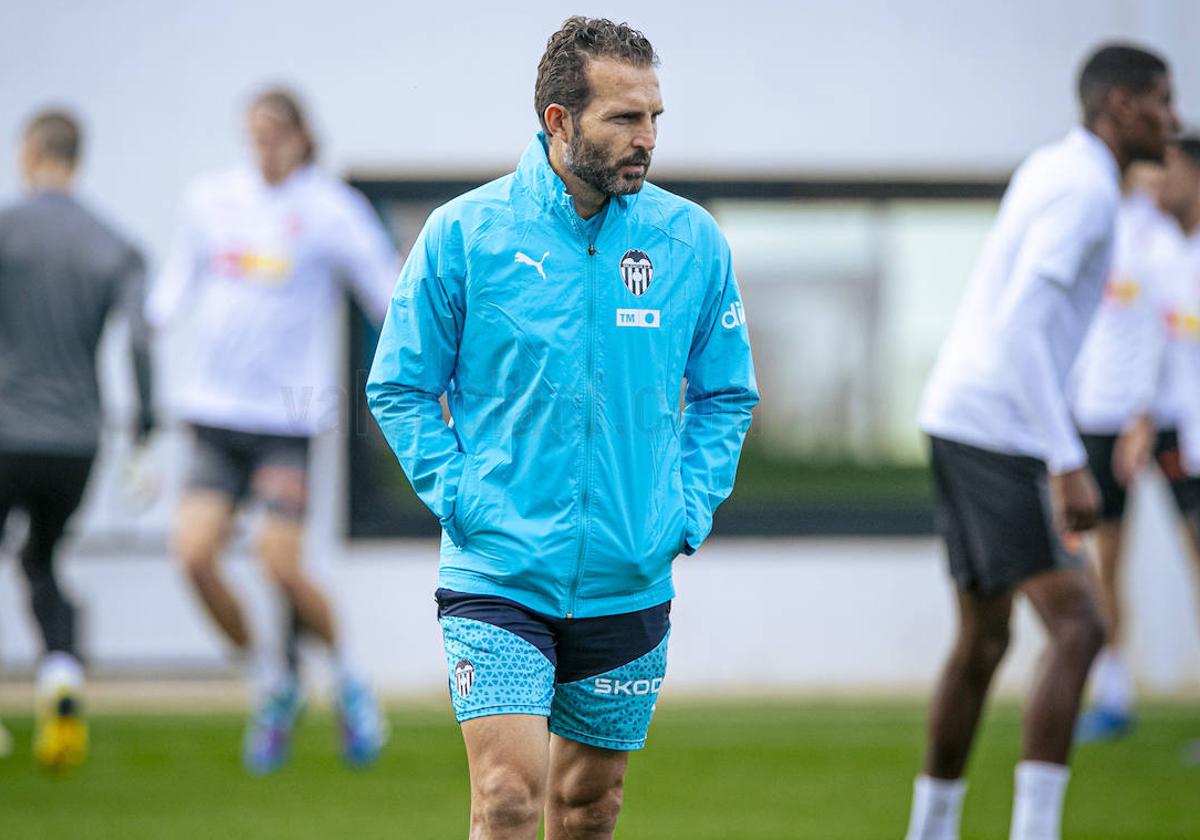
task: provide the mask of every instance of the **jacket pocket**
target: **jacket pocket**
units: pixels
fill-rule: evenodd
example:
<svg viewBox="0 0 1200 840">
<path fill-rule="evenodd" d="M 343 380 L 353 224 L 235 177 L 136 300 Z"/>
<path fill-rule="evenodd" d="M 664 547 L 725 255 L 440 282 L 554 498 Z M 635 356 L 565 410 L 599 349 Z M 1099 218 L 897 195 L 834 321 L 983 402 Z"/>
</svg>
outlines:
<svg viewBox="0 0 1200 840">
<path fill-rule="evenodd" d="M 455 535 L 451 532 L 451 538 L 459 548 L 464 547 L 468 541 L 473 523 L 471 516 L 477 506 L 478 494 L 477 470 L 474 457 L 467 452 L 464 459 L 464 465 L 454 505 L 453 519 L 459 538 L 455 540 Z"/>
</svg>

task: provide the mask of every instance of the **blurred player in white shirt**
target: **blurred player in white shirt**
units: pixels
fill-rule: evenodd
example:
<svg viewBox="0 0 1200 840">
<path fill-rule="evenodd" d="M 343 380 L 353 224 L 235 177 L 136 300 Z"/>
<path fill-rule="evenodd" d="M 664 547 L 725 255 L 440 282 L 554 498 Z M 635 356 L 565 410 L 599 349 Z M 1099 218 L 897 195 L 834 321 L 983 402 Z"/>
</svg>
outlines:
<svg viewBox="0 0 1200 840">
<path fill-rule="evenodd" d="M 1104 610 L 1109 627 L 1109 639 L 1092 672 L 1093 705 L 1081 718 L 1076 734 L 1081 742 L 1119 737 L 1129 731 L 1133 713 L 1133 685 L 1120 651 L 1122 620 L 1118 583 L 1123 545 L 1126 489 L 1152 459 L 1169 482 L 1174 500 L 1183 520 L 1189 553 L 1200 569 L 1200 430 L 1200 136 L 1186 135 L 1168 149 L 1165 167 L 1158 167 L 1148 191 L 1131 191 L 1118 218 L 1118 256 L 1103 303 L 1075 371 L 1074 411 L 1103 499 L 1096 544 Z"/>
<path fill-rule="evenodd" d="M 383 721 L 372 693 L 344 660 L 329 599 L 301 565 L 307 497 L 309 439 L 335 426 L 343 409 L 333 317 L 343 290 L 349 287 L 370 317 L 382 319 L 400 263 L 376 215 L 361 195 L 315 167 L 315 142 L 306 117 L 294 94 L 277 88 L 257 95 L 248 111 L 248 127 L 256 164 L 197 179 L 185 195 L 180 233 L 146 307 L 149 322 L 160 328 L 181 312 L 190 320 L 189 366 L 177 388 L 180 414 L 193 428 L 192 462 L 175 535 L 175 551 L 187 576 L 220 630 L 239 651 L 255 651 L 261 698 L 248 727 L 244 757 L 251 772 L 268 773 L 286 761 L 292 728 L 302 703 L 298 682 L 283 666 L 281 653 L 253 641 L 240 604 L 219 573 L 218 562 L 240 502 L 254 500 L 267 508 L 257 547 L 262 566 L 306 629 L 330 647 L 339 673 L 337 700 L 346 760 L 358 764 L 374 760 L 384 740 Z"/>
<path fill-rule="evenodd" d="M 959 623 L 957 638 L 932 700 L 924 772 L 916 780 L 908 840 L 957 840 L 965 782 L 962 778 L 991 680 L 1007 648 L 1012 605 L 1018 591 L 1029 599 L 1046 629 L 1049 649 L 1026 704 L 1022 756 L 1017 768 L 1011 840 L 1058 840 L 1073 726 L 1088 670 L 1103 641 L 1103 625 L 1079 548 L 1079 532 L 1094 525 L 1099 499 L 1066 401 L 1066 379 L 1100 298 L 1111 262 L 1120 173 L 1137 159 L 1161 159 L 1169 136 L 1176 128 L 1167 66 L 1159 57 L 1135 47 L 1113 44 L 1090 56 L 1078 80 L 1084 122 L 1064 139 L 1034 152 L 1015 172 L 922 398 L 919 424 L 930 440 L 940 528 L 958 593 Z"/>
</svg>

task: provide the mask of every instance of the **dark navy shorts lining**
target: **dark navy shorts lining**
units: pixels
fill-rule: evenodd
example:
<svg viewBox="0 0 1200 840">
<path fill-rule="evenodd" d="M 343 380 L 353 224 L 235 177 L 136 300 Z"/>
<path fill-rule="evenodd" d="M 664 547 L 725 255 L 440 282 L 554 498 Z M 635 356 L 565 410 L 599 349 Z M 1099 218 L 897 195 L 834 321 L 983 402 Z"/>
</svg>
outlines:
<svg viewBox="0 0 1200 840">
<path fill-rule="evenodd" d="M 669 630 L 670 601 L 638 611 L 614 615 L 572 619 L 558 618 L 534 611 L 512 600 L 497 596 L 468 594 L 440 588 L 435 593 L 439 618 L 455 617 L 485 622 L 513 633 L 536 647 L 555 668 L 555 682 L 560 684 L 572 682 L 608 672 L 644 656 L 660 644 Z"/>
</svg>

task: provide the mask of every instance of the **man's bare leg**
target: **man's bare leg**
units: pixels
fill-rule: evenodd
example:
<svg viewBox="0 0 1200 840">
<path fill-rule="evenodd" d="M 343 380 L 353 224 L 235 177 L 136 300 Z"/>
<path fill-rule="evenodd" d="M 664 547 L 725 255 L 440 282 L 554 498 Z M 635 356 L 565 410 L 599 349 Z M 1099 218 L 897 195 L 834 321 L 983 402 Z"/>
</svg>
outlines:
<svg viewBox="0 0 1200 840">
<path fill-rule="evenodd" d="M 546 840 L 611 840 L 622 807 L 624 778 L 628 760 L 628 752 L 602 749 L 576 742 L 551 735 L 548 791 L 546 805 Z"/>
<path fill-rule="evenodd" d="M 1009 592 L 986 596 L 961 590 L 958 594 L 959 624 L 955 645 L 945 665 L 931 703 L 925 770 L 927 777 L 950 780 L 959 779 L 963 774 L 993 676 L 1008 647 L 1013 594 Z"/>
<path fill-rule="evenodd" d="M 1122 655 L 1123 613 L 1121 602 L 1121 585 L 1125 532 L 1123 520 L 1102 522 L 1096 529 L 1095 546 L 1099 604 L 1106 626 L 1106 642 L 1091 671 L 1091 689 L 1092 707 L 1082 716 L 1076 732 L 1077 739 L 1081 742 L 1109 739 L 1124 734 L 1131 718 L 1134 698 L 1132 680 Z"/>
<path fill-rule="evenodd" d="M 1099 601 L 1107 628 L 1107 645 L 1116 648 L 1120 646 L 1122 630 L 1122 613 L 1120 599 L 1120 567 L 1122 554 L 1124 547 L 1124 526 L 1121 520 L 1102 522 L 1095 530 L 1096 564 L 1099 586 Z"/>
<path fill-rule="evenodd" d="M 174 540 L 175 554 L 185 574 L 216 624 L 227 638 L 240 650 L 245 651 L 249 647 L 250 635 L 239 604 L 220 574 L 218 563 L 232 526 L 234 503 L 228 496 L 214 491 L 192 490 L 186 495 L 180 505 Z"/>
<path fill-rule="evenodd" d="M 1091 577 L 1086 569 L 1060 569 L 1038 575 L 1023 582 L 1020 589 L 1029 599 L 1047 631 L 1047 648 L 1025 709 L 1023 759 L 1066 766 L 1070 753 L 1074 728 L 1083 690 L 1092 662 L 1103 644 L 1105 632 Z"/>
<path fill-rule="evenodd" d="M 923 773 L 915 783 L 907 840 L 956 840 L 965 786 L 962 778 L 993 677 L 1007 649 L 1013 595 L 1010 591 L 987 596 L 961 589 L 958 593 L 959 626 L 955 644 L 945 665 L 930 705 L 928 739 Z"/>
<path fill-rule="evenodd" d="M 549 740 L 546 718 L 532 715 L 500 715 L 466 720 L 461 727 L 467 753 L 471 784 L 471 808 L 469 840 L 536 840 L 544 807 L 549 759 Z"/>
<path fill-rule="evenodd" d="M 1087 568 L 1048 571 L 1024 581 L 1019 589 L 1028 597 L 1047 630 L 1047 648 L 1025 709 L 1023 755 L 1016 768 L 1011 840 L 1041 840 L 1060 837 L 1064 797 L 1070 774 L 1067 764 L 1083 690 L 1092 662 L 1104 642 L 1104 626 L 1095 594 L 1093 580 Z"/>
<path fill-rule="evenodd" d="M 271 514 L 265 518 L 258 542 L 259 557 L 265 572 L 294 608 L 305 628 L 331 647 L 336 645 L 335 623 L 329 599 L 316 583 L 305 571 L 301 563 L 304 537 L 304 522 L 288 517 Z"/>
</svg>

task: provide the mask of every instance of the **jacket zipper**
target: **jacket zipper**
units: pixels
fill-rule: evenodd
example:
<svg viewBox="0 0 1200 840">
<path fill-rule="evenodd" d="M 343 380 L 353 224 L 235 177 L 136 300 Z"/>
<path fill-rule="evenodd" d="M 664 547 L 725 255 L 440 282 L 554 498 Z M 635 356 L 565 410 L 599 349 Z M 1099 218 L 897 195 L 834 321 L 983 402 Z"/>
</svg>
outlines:
<svg viewBox="0 0 1200 840">
<path fill-rule="evenodd" d="M 588 297 L 587 306 L 587 364 L 585 390 L 584 476 L 581 491 L 581 499 L 579 549 L 569 596 L 566 618 L 572 619 L 576 610 L 576 602 L 586 556 L 586 550 L 589 527 L 588 506 L 590 501 L 591 446 L 593 432 L 595 343 L 594 334 L 594 262 L 591 258 L 598 254 L 593 242 L 587 242 L 587 274 L 586 292 Z M 573 205 L 570 209 L 572 226 L 581 239 L 587 241 L 587 237 L 579 227 Z"/>
</svg>

